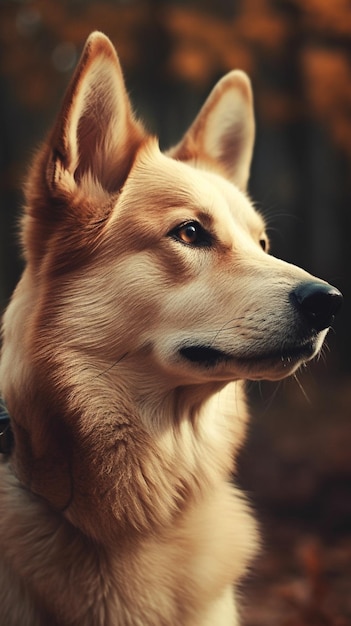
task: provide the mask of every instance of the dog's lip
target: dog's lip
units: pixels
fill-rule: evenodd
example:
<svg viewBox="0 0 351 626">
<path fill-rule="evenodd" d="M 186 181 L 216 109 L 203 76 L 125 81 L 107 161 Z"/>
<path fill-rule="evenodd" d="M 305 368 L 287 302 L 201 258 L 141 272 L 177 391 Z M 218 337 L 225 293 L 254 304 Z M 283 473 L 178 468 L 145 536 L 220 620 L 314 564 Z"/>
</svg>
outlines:
<svg viewBox="0 0 351 626">
<path fill-rule="evenodd" d="M 241 354 L 236 354 L 225 351 L 219 348 L 202 344 L 189 344 L 180 347 L 178 351 L 183 358 L 195 365 L 212 368 L 231 362 L 244 365 L 254 369 L 258 369 L 264 365 L 269 364 L 275 364 L 284 368 L 292 366 L 299 361 L 303 361 L 308 360 L 313 357 L 316 351 L 317 336 L 314 336 L 302 341 L 298 341 L 292 344 L 286 344 L 273 350 L 269 350 L 262 352 L 249 352 Z"/>
<path fill-rule="evenodd" d="M 226 361 L 233 358 L 229 354 L 220 349 L 205 345 L 197 344 L 191 344 L 179 348 L 179 352 L 181 356 L 192 363 L 207 366 L 207 367 L 212 366 L 213 367 L 221 362 Z"/>
<path fill-rule="evenodd" d="M 241 366 L 244 373 L 243 378 L 250 380 L 267 380 L 276 381 L 291 375 L 303 364 L 314 358 L 318 352 L 318 345 L 317 336 L 307 341 L 293 345 L 285 346 L 281 350 L 269 352 L 255 356 L 251 355 L 240 359 L 237 363 Z"/>
<path fill-rule="evenodd" d="M 316 345 L 317 337 L 312 337 L 307 340 L 302 341 L 292 344 L 283 346 L 279 349 L 260 353 L 244 355 L 237 359 L 241 361 L 252 362 L 270 361 L 291 362 L 311 357 L 314 353 L 316 349 Z"/>
</svg>

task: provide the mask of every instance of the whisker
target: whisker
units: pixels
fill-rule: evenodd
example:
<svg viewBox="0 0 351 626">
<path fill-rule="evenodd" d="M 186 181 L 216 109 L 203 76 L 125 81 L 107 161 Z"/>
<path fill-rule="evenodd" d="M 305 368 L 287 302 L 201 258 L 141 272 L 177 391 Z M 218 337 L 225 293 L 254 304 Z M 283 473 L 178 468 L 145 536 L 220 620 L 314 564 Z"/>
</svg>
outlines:
<svg viewBox="0 0 351 626">
<path fill-rule="evenodd" d="M 297 374 L 295 373 L 293 376 L 293 378 L 297 384 L 303 396 L 309 405 L 312 405 L 312 403 L 307 393 L 302 384 L 298 378 Z"/>
<path fill-rule="evenodd" d="M 265 397 L 264 390 L 266 386 L 265 384 L 262 384 L 262 381 L 258 381 L 258 383 L 252 383 L 258 386 L 260 402 L 264 404 L 260 406 L 260 417 L 263 418 L 268 413 L 277 397 L 280 391 L 282 386 L 285 382 L 285 380 L 280 380 L 282 381 L 277 381 L 274 385 L 273 389 L 270 393 L 269 397 Z M 255 414 L 258 414 L 257 410 Z M 271 390 L 271 384 L 270 387 Z"/>
<path fill-rule="evenodd" d="M 124 359 L 124 358 L 130 353 L 126 352 L 110 366 L 95 376 L 94 376 L 93 380 L 94 380 L 104 375 L 110 371 Z"/>
<path fill-rule="evenodd" d="M 265 409 L 264 414 L 266 414 L 273 404 L 276 399 L 279 392 L 285 381 L 278 381 L 280 382 L 276 383 L 272 393 L 271 393 L 270 397 L 267 402 Z"/>
<path fill-rule="evenodd" d="M 232 318 L 226 322 L 216 331 L 214 336 L 210 344 L 210 347 L 213 347 L 219 334 L 225 330 L 234 330 L 236 327 L 236 325 L 232 326 L 228 326 L 228 324 L 245 319 L 244 315 L 236 318 Z"/>
</svg>

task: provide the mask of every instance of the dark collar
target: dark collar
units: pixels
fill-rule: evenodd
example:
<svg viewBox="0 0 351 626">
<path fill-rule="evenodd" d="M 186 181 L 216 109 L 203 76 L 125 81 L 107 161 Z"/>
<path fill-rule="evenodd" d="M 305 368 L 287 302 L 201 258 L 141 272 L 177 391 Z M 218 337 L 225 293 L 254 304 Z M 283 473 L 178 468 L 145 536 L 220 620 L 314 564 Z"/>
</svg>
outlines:
<svg viewBox="0 0 351 626">
<path fill-rule="evenodd" d="M 0 401 L 0 454 L 4 454 L 6 455 L 10 454 L 13 448 L 14 440 L 13 433 L 11 427 L 10 421 L 10 417 L 2 401 Z"/>
</svg>

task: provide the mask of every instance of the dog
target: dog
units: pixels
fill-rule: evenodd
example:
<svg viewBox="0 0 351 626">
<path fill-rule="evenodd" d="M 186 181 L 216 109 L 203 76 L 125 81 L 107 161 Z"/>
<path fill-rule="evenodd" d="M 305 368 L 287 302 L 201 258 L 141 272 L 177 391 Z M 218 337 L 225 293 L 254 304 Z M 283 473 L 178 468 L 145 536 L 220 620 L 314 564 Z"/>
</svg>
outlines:
<svg viewBox="0 0 351 626">
<path fill-rule="evenodd" d="M 14 445 L 0 462 L 0 605 L 4 626 L 226 626 L 239 624 L 238 585 L 256 553 L 260 538 L 248 503 L 232 481 L 236 455 L 244 441 L 247 418 L 244 384 L 246 380 L 281 380 L 318 354 L 343 297 L 337 289 L 292 265 L 268 255 L 268 240 L 262 216 L 255 210 L 246 191 L 254 138 L 252 94 L 248 77 L 238 69 L 227 74 L 216 85 L 188 131 L 177 145 L 164 154 L 132 111 L 117 55 L 109 39 L 98 31 L 89 37 L 53 128 L 34 160 L 25 190 L 26 206 L 22 223 L 22 245 L 26 267 L 4 316 L 0 378 L 2 396 L 10 416 Z"/>
</svg>

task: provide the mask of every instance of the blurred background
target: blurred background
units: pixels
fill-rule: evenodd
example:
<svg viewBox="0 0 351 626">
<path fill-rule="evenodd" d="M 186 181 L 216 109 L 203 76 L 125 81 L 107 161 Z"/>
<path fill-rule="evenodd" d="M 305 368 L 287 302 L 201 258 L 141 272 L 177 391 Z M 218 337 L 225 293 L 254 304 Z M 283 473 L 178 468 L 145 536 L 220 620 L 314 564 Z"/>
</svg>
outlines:
<svg viewBox="0 0 351 626">
<path fill-rule="evenodd" d="M 52 122 L 87 35 L 96 28 L 106 33 L 117 47 L 134 106 L 164 148 L 177 141 L 190 123 L 216 80 L 232 68 L 240 68 L 249 73 L 253 84 L 257 122 L 257 138 L 249 190 L 257 206 L 267 218 L 273 254 L 297 264 L 337 286 L 345 294 L 344 308 L 328 338 L 328 347 L 319 360 L 294 379 L 282 384 L 249 385 L 253 416 L 248 442 L 240 459 L 239 480 L 248 493 L 262 525 L 263 549 L 255 568 L 246 581 L 243 620 L 246 625 L 351 624 L 351 330 L 350 326 L 351 210 L 351 0 L 133 0 L 1 0 L 0 5 L 0 203 L 0 310 L 4 309 L 22 267 L 17 238 L 17 224 L 23 202 L 21 189 L 30 157 Z"/>
</svg>

